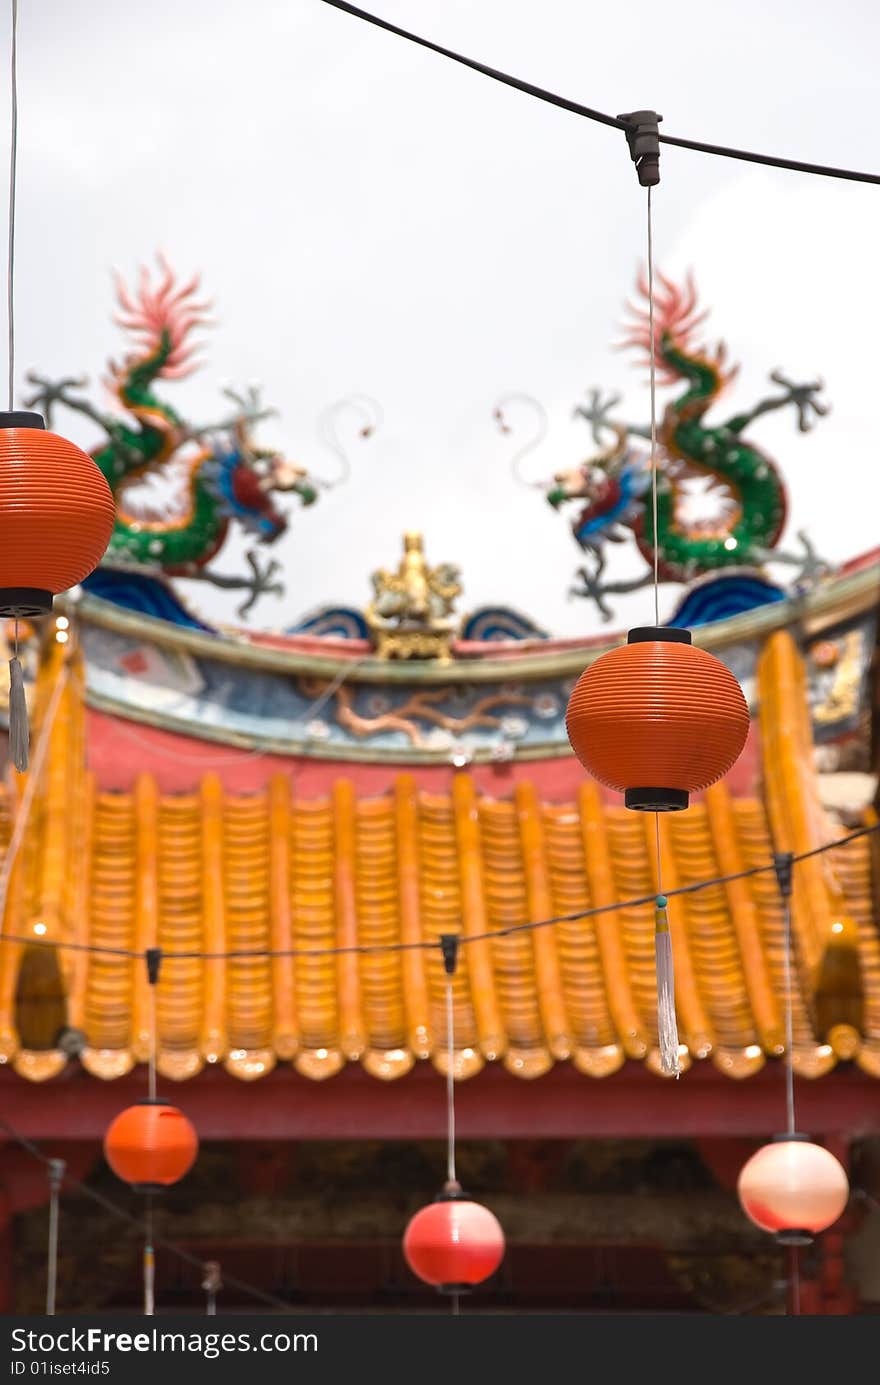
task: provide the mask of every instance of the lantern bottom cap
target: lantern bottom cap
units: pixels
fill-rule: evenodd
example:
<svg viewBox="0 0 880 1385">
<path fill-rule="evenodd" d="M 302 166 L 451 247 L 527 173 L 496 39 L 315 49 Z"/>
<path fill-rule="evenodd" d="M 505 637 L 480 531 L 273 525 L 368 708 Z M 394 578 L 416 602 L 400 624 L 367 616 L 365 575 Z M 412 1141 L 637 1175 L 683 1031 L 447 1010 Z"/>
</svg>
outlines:
<svg viewBox="0 0 880 1385">
<path fill-rule="evenodd" d="M 448 1284 L 441 1284 L 436 1286 L 438 1292 L 451 1295 L 460 1295 L 472 1292 L 474 1285 L 465 1283 L 450 1283 Z"/>
<path fill-rule="evenodd" d="M 660 787 L 632 787 L 625 790 L 624 800 L 626 808 L 641 811 L 663 812 L 685 810 L 689 805 L 689 792 L 685 790 Z"/>
<path fill-rule="evenodd" d="M 774 1233 L 774 1237 L 778 1244 L 786 1246 L 802 1246 L 812 1244 L 814 1237 L 812 1232 L 802 1229 L 791 1228 L 781 1230 Z"/>
<path fill-rule="evenodd" d="M 51 612 L 53 604 L 53 593 L 41 589 L 23 587 L 19 588 L 0 588 L 0 617 L 11 618 L 28 618 L 43 615 Z"/>
</svg>

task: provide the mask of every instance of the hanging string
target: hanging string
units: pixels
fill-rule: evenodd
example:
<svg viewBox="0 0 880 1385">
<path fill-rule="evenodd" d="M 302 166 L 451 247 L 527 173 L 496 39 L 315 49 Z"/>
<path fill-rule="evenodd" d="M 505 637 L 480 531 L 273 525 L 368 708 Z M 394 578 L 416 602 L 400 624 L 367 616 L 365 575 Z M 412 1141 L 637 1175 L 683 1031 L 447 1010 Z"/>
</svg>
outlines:
<svg viewBox="0 0 880 1385">
<path fill-rule="evenodd" d="M 453 978 L 457 962 L 459 938 L 456 934 L 440 938 L 446 973 L 447 1070 L 446 1077 L 447 1107 L 447 1191 L 460 1191 L 456 1170 L 454 1068 L 455 1059 Z M 453 1289 L 450 1295 L 452 1316 L 460 1314 L 460 1293 Z"/>
<path fill-rule="evenodd" d="M 66 1169 L 65 1161 L 58 1159 L 50 1159 L 47 1171 L 50 1191 L 47 1266 L 46 1316 L 54 1316 L 56 1311 L 59 1217 L 59 1196 Z"/>
<path fill-rule="evenodd" d="M 26 693 L 23 672 L 19 657 L 19 618 L 16 614 L 14 622 L 14 653 L 9 663 L 8 727 L 10 759 L 18 772 L 23 773 L 28 769 L 29 761 L 30 735 Z"/>
<path fill-rule="evenodd" d="M 14 318 L 14 260 L 18 118 L 17 62 L 17 29 L 18 11 L 17 0 L 11 0 L 10 88 L 11 96 L 7 263 L 8 373 L 8 410 L 12 412 L 14 404 L 15 343 Z M 20 773 L 27 770 L 29 761 L 29 732 L 26 696 L 22 669 L 19 658 L 19 627 L 16 615 L 14 656 L 9 660 L 9 694 L 8 709 L 9 753 L 13 764 Z"/>
<path fill-rule="evenodd" d="M 157 1098 L 157 1014 L 156 987 L 152 983 L 149 988 L 150 1002 L 150 1012 L 149 1019 L 151 1040 L 150 1042 L 148 1068 L 148 1097 L 151 1102 L 155 1102 Z"/>
<path fill-rule="evenodd" d="M 784 1073 L 785 1077 L 786 1130 L 789 1135 L 796 1133 L 794 1087 L 793 1036 L 793 978 L 792 955 L 792 911 L 791 907 L 793 868 L 796 858 L 792 852 L 776 852 L 774 856 L 774 867 L 783 907 L 783 962 L 785 1049 Z"/>
<path fill-rule="evenodd" d="M 14 393 L 14 245 L 18 124 L 17 60 L 17 29 L 18 9 L 17 0 L 11 0 L 11 37 L 10 60 L 11 116 L 8 217 L 7 293 L 8 327 L 8 411 L 13 411 Z"/>
<path fill-rule="evenodd" d="M 446 1078 L 447 1110 L 447 1189 L 458 1189 L 455 1155 L 455 1118 L 454 1073 L 455 1052 L 454 1037 L 454 1005 L 453 982 L 458 959 L 460 938 L 458 934 L 442 934 L 439 938 L 446 983 L 445 995 L 446 1009 L 447 1069 Z"/>
<path fill-rule="evenodd" d="M 792 979 L 791 956 L 791 911 L 790 898 L 786 898 L 784 905 L 784 981 L 785 1003 L 785 1061 L 784 1065 L 786 1097 L 786 1132 L 793 1135 L 796 1131 L 794 1088 Z"/>
<path fill-rule="evenodd" d="M 157 1023 L 157 1004 L 156 993 L 162 956 L 161 949 L 156 946 L 146 949 L 145 958 L 147 971 L 149 1002 L 149 1017 L 148 1097 L 151 1102 L 157 1101 L 157 1082 L 156 1077 L 158 1044 Z M 144 1314 L 150 1316 L 154 1315 L 155 1289 L 155 1256 L 153 1242 L 153 1194 L 147 1191 L 145 1206 L 145 1236 L 143 1258 Z"/>
<path fill-rule="evenodd" d="M 655 349 L 653 238 L 652 209 L 652 186 L 647 187 L 647 255 L 648 265 L 650 357 L 650 452 L 652 487 L 653 542 L 653 578 L 655 625 L 659 627 L 659 553 L 658 530 L 658 493 L 656 443 L 656 372 Z"/>
<path fill-rule="evenodd" d="M 5 940 L 2 935 L 5 922 L 5 906 L 12 871 L 20 849 L 29 820 L 35 793 L 41 777 L 43 765 L 48 749 L 52 730 L 68 677 L 68 668 L 65 662 L 55 684 L 50 701 L 42 720 L 37 747 L 24 791 L 15 816 L 15 826 L 0 869 L 0 942 Z M 33 938 L 18 940 L 33 942 Z"/>
<path fill-rule="evenodd" d="M 792 911 L 791 907 L 794 857 L 792 852 L 777 852 L 774 856 L 774 865 L 783 906 L 783 947 L 785 1047 L 784 1064 L 786 1119 L 786 1133 L 792 1137 L 796 1132 L 795 1098 L 794 1093 L 793 1012 Z M 798 1245 L 791 1245 L 788 1252 L 789 1275 L 788 1311 L 793 1315 L 800 1315 L 800 1258 Z"/>
<path fill-rule="evenodd" d="M 222 1287 L 221 1270 L 220 1263 L 214 1260 L 205 1262 L 203 1267 L 204 1271 L 202 1287 L 206 1295 L 206 1316 L 215 1316 L 217 1308 L 217 1293 Z"/>
<path fill-rule="evenodd" d="M 145 1212 L 144 1216 L 145 1230 L 143 1261 L 144 1316 L 153 1316 L 155 1308 L 155 1256 L 153 1242 L 153 1198 L 151 1193 L 146 1193 L 145 1198 Z"/>
<path fill-rule="evenodd" d="M 448 1061 L 446 1078 L 447 1094 L 447 1178 L 450 1183 L 457 1183 L 455 1151 L 455 1108 L 454 1085 L 454 1003 L 452 974 L 446 977 L 446 1012 Z"/>
<path fill-rule="evenodd" d="M 667 910 L 667 896 L 663 893 L 662 872 L 662 856 L 659 812 L 654 812 L 657 897 L 655 901 L 655 971 L 656 978 L 658 1039 L 661 1072 L 680 1077 L 679 1041 L 675 1005 L 674 976 L 674 962 Z M 649 183 L 647 190 L 647 246 L 650 390 L 650 460 L 653 526 L 652 532 L 654 625 L 660 627 L 659 603 L 658 471 L 657 462 L 656 387 L 656 357 L 653 244 L 652 187 Z"/>
</svg>

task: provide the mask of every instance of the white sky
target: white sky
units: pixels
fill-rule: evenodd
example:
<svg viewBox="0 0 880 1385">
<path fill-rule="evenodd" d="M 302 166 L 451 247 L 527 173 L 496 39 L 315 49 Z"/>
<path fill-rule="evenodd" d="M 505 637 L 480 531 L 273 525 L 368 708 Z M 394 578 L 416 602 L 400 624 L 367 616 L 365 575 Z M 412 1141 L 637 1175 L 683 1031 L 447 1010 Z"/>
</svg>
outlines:
<svg viewBox="0 0 880 1385">
<path fill-rule="evenodd" d="M 283 544 L 288 596 L 261 600 L 254 624 L 281 628 L 321 603 L 365 604 L 374 567 L 397 563 L 403 528 L 423 527 L 430 561 L 458 560 L 465 580 L 462 608 L 507 601 L 561 636 L 596 632 L 602 625 L 587 603 L 565 599 L 579 556 L 565 518 L 510 478 L 510 444 L 498 434 L 491 413 L 499 396 L 524 390 L 543 400 L 552 422 L 544 448 L 525 465 L 538 478 L 580 461 L 590 448 L 588 428 L 570 415 L 590 385 L 623 392 L 631 416 L 646 419 L 646 379 L 611 344 L 644 251 L 644 200 L 622 134 L 541 104 L 312 0 L 76 0 L 19 0 L 20 146 L 16 293 L 18 382 L 27 368 L 100 380 L 106 359 L 124 344 L 111 322 L 113 266 L 130 276 L 161 247 L 184 275 L 200 268 L 218 323 L 206 337 L 207 368 L 165 394 L 191 420 L 217 418 L 220 384 L 259 381 L 281 414 L 261 434 L 321 473 L 335 465 L 315 426 L 325 404 L 356 391 L 381 401 L 386 423 L 372 441 L 353 445 L 353 480 L 293 519 Z M 839 560 L 880 543 L 877 425 L 880 188 L 775 171 L 665 147 L 655 205 L 656 263 L 673 276 L 692 266 L 710 315 L 706 334 L 724 337 L 743 371 L 721 414 L 757 401 L 774 366 L 799 379 L 823 375 L 833 412 L 804 438 L 789 411 L 759 422 L 751 436 L 782 464 L 794 494 L 788 534 L 805 524 L 826 556 Z M 563 0 L 375 0 L 382 15 L 472 56 L 609 113 L 647 106 L 664 114 L 663 132 L 866 170 L 880 170 L 876 80 L 880 10 L 873 0 L 741 0 L 723 7 L 696 0 L 599 5 Z M 210 619 L 231 620 L 238 598 L 203 587 L 189 589 Z M 618 626 L 651 616 L 645 591 L 620 604 Z M 642 567 L 630 548 L 616 555 L 611 575 L 629 577 Z M 87 424 L 66 414 L 68 434 L 86 446 L 97 440 Z M 219 569 L 236 570 L 241 559 L 233 546 Z"/>
</svg>

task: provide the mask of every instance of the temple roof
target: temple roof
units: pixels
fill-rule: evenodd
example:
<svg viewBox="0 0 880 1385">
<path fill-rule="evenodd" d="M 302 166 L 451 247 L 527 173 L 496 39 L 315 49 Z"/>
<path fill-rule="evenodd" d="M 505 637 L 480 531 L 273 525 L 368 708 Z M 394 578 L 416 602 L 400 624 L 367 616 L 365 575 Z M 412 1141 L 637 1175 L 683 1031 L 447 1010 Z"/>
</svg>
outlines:
<svg viewBox="0 0 880 1385">
<path fill-rule="evenodd" d="M 87 591 L 73 607 L 86 664 L 86 697 L 93 717 L 89 749 L 95 758 L 111 745 L 98 773 L 104 787 L 126 787 L 114 765 L 127 772 L 155 747 L 157 778 L 170 790 L 189 786 L 175 773 L 176 751 L 185 748 L 184 763 L 217 758 L 217 744 L 225 746 L 226 782 L 233 757 L 262 756 L 309 762 L 312 789 L 325 790 L 339 774 L 388 768 L 382 788 L 388 788 L 398 767 L 444 773 L 451 763 L 482 768 L 490 779 L 499 766 L 523 767 L 547 797 L 548 762 L 571 757 L 563 716 L 572 686 L 587 664 L 623 640 L 620 631 L 575 639 L 496 639 L 454 641 L 451 658 L 380 658 L 368 640 L 309 634 L 282 637 L 241 630 L 200 631 L 118 606 Z M 865 686 L 875 641 L 880 579 L 880 551 L 854 560 L 804 594 L 697 626 L 693 640 L 727 662 L 753 707 L 756 651 L 775 631 L 797 625 L 807 661 L 816 737 L 838 739 L 854 730 L 865 701 Z M 577 774 L 568 778 L 567 791 L 576 791 Z"/>
<path fill-rule="evenodd" d="M 463 769 L 447 794 L 427 791 L 408 773 L 398 774 L 391 792 L 365 797 L 344 777 L 322 798 L 300 797 L 290 773 L 275 773 L 257 793 L 228 792 L 217 775 L 205 775 L 192 793 L 164 793 L 146 768 L 129 791 L 100 791 L 86 765 L 83 656 L 72 629 L 68 644 L 46 643 L 36 686 L 33 785 L 25 775 L 0 795 L 0 846 L 7 849 L 13 817 L 33 795 L 21 848 L 11 873 L 0 959 L 0 1059 L 33 1080 L 55 1076 L 69 1060 L 54 1044 L 63 1025 L 86 1036 L 79 1060 L 95 1077 L 117 1078 L 148 1057 L 151 1038 L 150 994 L 142 958 L 125 954 L 158 945 L 165 954 L 277 950 L 299 954 L 281 957 L 164 957 L 157 993 L 159 1069 L 169 1079 L 186 1079 L 210 1063 L 251 1080 L 286 1062 L 311 1079 L 329 1078 L 348 1062 L 360 1062 L 376 1078 L 396 1078 L 426 1059 L 444 1070 L 444 978 L 438 938 L 459 931 L 465 941 L 454 983 L 458 1077 L 467 1078 L 494 1061 L 529 1079 L 564 1061 L 593 1077 L 608 1077 L 629 1058 L 659 1072 L 655 1026 L 653 911 L 649 905 L 606 907 L 653 893 L 653 819 L 627 811 L 586 779 L 571 801 L 545 802 L 529 780 L 519 780 L 508 799 L 486 796 Z M 661 819 L 665 891 L 770 862 L 773 849 L 807 852 L 844 834 L 819 802 L 803 660 L 788 630 L 767 637 L 756 665 L 761 796 L 739 797 L 722 781 L 684 812 Z M 707 1061 L 732 1078 L 746 1077 L 783 1051 L 783 917 L 774 875 L 769 871 L 673 898 L 670 909 L 683 1063 Z M 869 838 L 798 864 L 792 905 L 795 949 L 794 1061 L 801 1076 L 820 1077 L 843 1058 L 880 1077 L 880 941 L 872 921 Z M 527 931 L 503 930 L 599 906 L 606 912 Z M 421 943 L 430 948 L 311 956 L 316 950 Z M 44 723 L 46 755 L 41 774 L 36 763 Z"/>
</svg>

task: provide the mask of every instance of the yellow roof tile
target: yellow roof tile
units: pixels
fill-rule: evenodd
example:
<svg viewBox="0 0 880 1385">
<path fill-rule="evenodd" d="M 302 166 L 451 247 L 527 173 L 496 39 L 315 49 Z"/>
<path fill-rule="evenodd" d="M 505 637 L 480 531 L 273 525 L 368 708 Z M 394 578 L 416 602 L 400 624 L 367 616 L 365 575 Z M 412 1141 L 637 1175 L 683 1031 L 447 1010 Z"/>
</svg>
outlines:
<svg viewBox="0 0 880 1385">
<path fill-rule="evenodd" d="M 8 940 L 0 950 L 0 1058 L 31 1079 L 53 1075 L 63 1063 L 32 1014 L 37 993 L 66 997 L 66 1022 L 87 1036 L 83 1065 L 99 1078 L 117 1077 L 147 1058 L 152 1040 L 150 995 L 141 958 L 49 948 L 32 932 L 36 919 L 46 924 L 45 942 L 191 954 L 293 950 L 295 957 L 165 956 L 157 993 L 160 1072 L 184 1080 L 211 1062 L 248 1081 L 287 1061 L 311 1079 L 327 1078 L 355 1060 L 380 1079 L 396 1078 L 424 1059 L 445 1069 L 445 979 L 439 945 L 427 951 L 410 946 L 458 931 L 465 940 L 453 986 L 456 1037 L 455 1076 L 466 1079 L 496 1060 L 526 1079 L 568 1060 L 587 1076 L 608 1077 L 630 1058 L 657 1070 L 653 908 L 619 902 L 655 892 L 653 818 L 609 805 L 586 780 L 575 803 L 542 803 L 531 783 L 520 783 L 510 801 L 480 796 L 467 772 L 457 775 L 450 796 L 424 791 L 405 773 L 384 797 L 358 797 L 350 781 L 339 779 L 327 799 L 301 800 L 281 773 L 256 794 L 229 794 L 216 776 L 206 776 L 196 793 L 164 796 L 146 771 L 128 793 L 97 791 L 84 767 L 83 673 L 76 649 L 54 649 L 37 688 L 37 721 L 63 665 L 67 678 L 23 851 L 13 869 L 4 922 Z M 683 1063 L 707 1059 L 732 1078 L 746 1077 L 783 1051 L 784 921 L 775 878 L 770 872 L 673 897 L 670 904 Z M 769 862 L 774 847 L 804 852 L 840 834 L 821 813 L 813 775 L 802 668 L 794 644 L 784 630 L 769 638 L 758 665 L 764 799 L 734 799 L 722 782 L 682 814 L 660 819 L 666 891 Z M 843 1057 L 880 1076 L 880 942 L 872 920 L 869 845 L 864 839 L 796 868 L 793 918 L 795 946 L 794 1059 L 801 1075 L 818 1077 Z M 856 1025 L 828 971 L 831 946 L 847 949 L 861 988 Z M 526 932 L 529 921 L 617 903 L 605 913 Z M 9 845 L 11 804 L 0 794 L 0 850 Z M 369 949 L 319 955 L 328 947 Z"/>
</svg>

